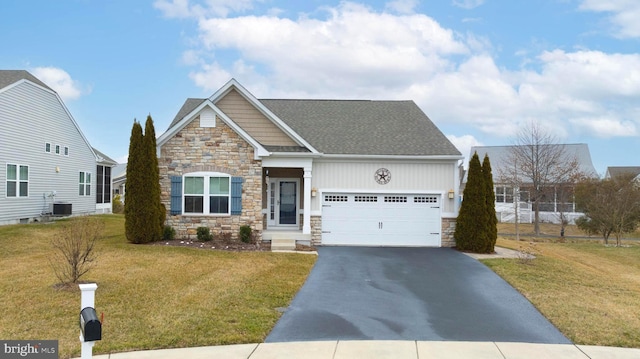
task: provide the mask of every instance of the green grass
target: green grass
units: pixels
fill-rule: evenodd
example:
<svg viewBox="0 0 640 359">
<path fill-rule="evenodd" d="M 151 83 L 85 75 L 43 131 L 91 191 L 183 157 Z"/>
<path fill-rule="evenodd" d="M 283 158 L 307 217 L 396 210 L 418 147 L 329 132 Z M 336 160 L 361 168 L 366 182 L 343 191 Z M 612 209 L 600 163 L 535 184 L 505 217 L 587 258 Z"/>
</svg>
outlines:
<svg viewBox="0 0 640 359">
<path fill-rule="evenodd" d="M 483 260 L 483 262 L 527 297 L 560 331 L 576 344 L 628 347 L 640 348 L 640 245 L 635 241 L 626 242 L 627 247 L 607 247 L 594 241 L 585 241 L 573 243 L 536 243 L 499 239 L 497 245 L 517 249 L 533 246 L 538 253 L 537 258 L 527 265 L 513 259 L 501 259 Z"/>
<path fill-rule="evenodd" d="M 97 247 L 99 255 L 96 267 L 81 279 L 97 283 L 96 308 L 98 314 L 104 313 L 103 339 L 94 346 L 94 354 L 147 349 L 258 342 L 262 342 L 280 316 L 276 308 L 286 307 L 306 278 L 315 261 L 315 256 L 264 252 L 221 252 L 179 247 L 140 245 L 129 244 L 124 237 L 124 218 L 120 215 L 101 216 L 105 223 L 104 236 Z M 59 339 L 61 357 L 79 356 L 78 321 L 80 306 L 80 291 L 75 287 L 71 290 L 54 290 L 57 280 L 47 260 L 51 252 L 49 239 L 57 233 L 59 223 L 6 226 L 0 227 L 0 314 L 0 339 Z"/>
</svg>

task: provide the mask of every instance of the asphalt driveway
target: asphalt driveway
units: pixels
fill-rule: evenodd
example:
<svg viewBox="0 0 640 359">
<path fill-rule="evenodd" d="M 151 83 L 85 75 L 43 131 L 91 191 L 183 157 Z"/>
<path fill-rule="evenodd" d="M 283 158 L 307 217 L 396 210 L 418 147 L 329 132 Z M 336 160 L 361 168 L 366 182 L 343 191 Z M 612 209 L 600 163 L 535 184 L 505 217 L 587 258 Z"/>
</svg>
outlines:
<svg viewBox="0 0 640 359">
<path fill-rule="evenodd" d="M 571 343 L 518 292 L 488 268 L 476 260 L 449 248 L 320 247 L 318 260 L 305 283 L 265 341 L 274 342 L 332 340 L 413 340 L 518 342 L 541 343 Z"/>
</svg>

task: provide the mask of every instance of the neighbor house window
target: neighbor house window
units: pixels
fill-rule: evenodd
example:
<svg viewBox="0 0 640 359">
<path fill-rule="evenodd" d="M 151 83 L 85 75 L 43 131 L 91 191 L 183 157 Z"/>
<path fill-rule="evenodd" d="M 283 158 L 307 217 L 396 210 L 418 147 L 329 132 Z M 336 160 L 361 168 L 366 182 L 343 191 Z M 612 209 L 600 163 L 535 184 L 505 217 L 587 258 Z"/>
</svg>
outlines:
<svg viewBox="0 0 640 359">
<path fill-rule="evenodd" d="M 7 164 L 7 168 L 6 193 L 7 197 L 28 197 L 29 189 L 28 191 L 29 183 L 29 167 L 25 165 L 11 164 Z"/>
<path fill-rule="evenodd" d="M 60 154 L 60 145 L 55 145 L 55 152 L 56 154 Z"/>
<path fill-rule="evenodd" d="M 64 154 L 65 156 L 69 156 L 69 148 L 70 147 L 66 146 L 64 148 Z"/>
<path fill-rule="evenodd" d="M 212 173 L 210 174 L 193 174 L 184 176 L 183 200 L 184 206 L 184 213 L 217 214 L 230 214 L 230 177 L 224 174 Z"/>
<path fill-rule="evenodd" d="M 51 143 L 45 143 L 45 151 L 46 153 L 50 153 L 51 151 Z"/>
<path fill-rule="evenodd" d="M 496 200 L 497 203 L 513 203 L 513 189 L 512 187 L 504 186 L 496 186 L 495 190 Z"/>
<path fill-rule="evenodd" d="M 91 194 L 91 173 L 89 172 L 79 172 L 79 195 L 82 196 L 90 196 Z"/>
</svg>

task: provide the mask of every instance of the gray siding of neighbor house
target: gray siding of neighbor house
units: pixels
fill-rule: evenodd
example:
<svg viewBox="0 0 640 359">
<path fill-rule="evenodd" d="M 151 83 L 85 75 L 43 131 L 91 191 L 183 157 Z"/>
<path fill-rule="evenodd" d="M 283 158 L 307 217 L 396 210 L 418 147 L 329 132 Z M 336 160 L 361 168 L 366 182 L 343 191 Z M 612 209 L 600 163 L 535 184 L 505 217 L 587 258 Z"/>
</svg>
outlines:
<svg viewBox="0 0 640 359">
<path fill-rule="evenodd" d="M 50 210 L 49 205 L 52 201 L 72 203 L 73 214 L 94 213 L 96 206 L 96 162 L 95 155 L 56 94 L 28 82 L 23 82 L 10 88 L 0 89 L 0 122 L 1 126 L 0 137 L 0 224 L 16 223 L 25 218 L 31 220 Z M 7 164 L 29 165 L 29 190 L 28 197 L 7 197 Z M 91 172 L 91 194 L 87 196 L 79 196 L 79 171 Z M 51 153 L 45 153 L 45 143 L 51 143 Z M 61 145 L 61 154 L 55 154 L 55 145 Z M 69 156 L 64 155 L 64 146 L 69 147 Z M 53 191 L 57 191 L 54 199 L 47 197 Z"/>
</svg>

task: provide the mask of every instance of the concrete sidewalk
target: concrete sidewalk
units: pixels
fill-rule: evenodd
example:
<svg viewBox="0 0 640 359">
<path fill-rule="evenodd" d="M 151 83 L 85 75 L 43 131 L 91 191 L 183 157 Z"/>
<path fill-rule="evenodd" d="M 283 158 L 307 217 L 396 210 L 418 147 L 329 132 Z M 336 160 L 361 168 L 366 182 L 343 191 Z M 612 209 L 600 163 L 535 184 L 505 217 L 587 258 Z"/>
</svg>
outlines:
<svg viewBox="0 0 640 359">
<path fill-rule="evenodd" d="M 327 359 L 355 359 L 359 358 L 374 359 L 413 359 L 436 358 L 450 359 L 457 358 L 480 358 L 493 359 L 526 358 L 601 359 L 625 359 L 640 358 L 640 349 L 587 346 L 567 344 L 542 344 L 499 342 L 401 341 L 320 341 L 318 342 L 295 342 L 248 344 L 142 351 L 93 356 L 98 359 L 168 359 L 172 358 L 189 359 L 221 358 L 228 359 L 271 359 L 282 358 Z"/>
</svg>

